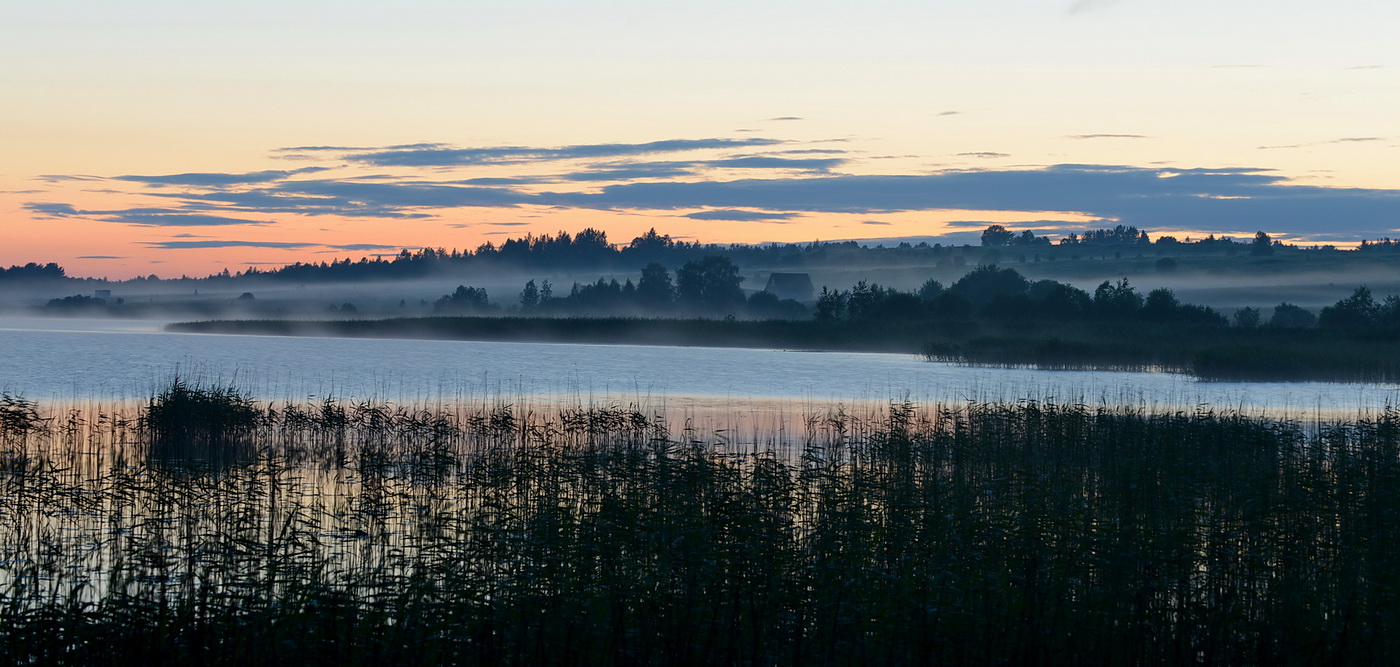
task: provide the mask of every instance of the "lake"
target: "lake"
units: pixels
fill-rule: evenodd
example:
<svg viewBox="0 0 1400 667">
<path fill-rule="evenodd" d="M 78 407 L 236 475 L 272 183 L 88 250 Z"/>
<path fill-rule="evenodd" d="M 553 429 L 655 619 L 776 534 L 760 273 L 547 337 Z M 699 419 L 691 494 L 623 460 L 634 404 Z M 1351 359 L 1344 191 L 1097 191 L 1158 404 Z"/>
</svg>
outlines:
<svg viewBox="0 0 1400 667">
<path fill-rule="evenodd" d="M 959 367 L 905 355 L 810 353 L 770 350 L 163 334 L 157 322 L 0 320 L 0 390 L 37 401 L 0 401 L 0 643 L 37 663 L 150 662 L 172 655 L 251 661 L 230 650 L 276 650 L 286 663 L 423 655 L 442 663 L 607 662 L 641 644 L 704 648 L 675 662 L 853 663 L 890 655 L 898 662 L 1005 663 L 1052 648 L 1076 662 L 1273 662 L 1341 647 L 1337 663 L 1395 662 L 1400 525 L 1398 412 L 1357 420 L 1393 403 L 1396 387 L 1364 384 L 1204 383 L 1168 374 L 1040 371 Z M 175 391 L 147 404 L 177 373 L 192 384 L 232 384 L 268 406 L 201 400 L 205 393 Z M 668 650 L 653 646 L 631 655 L 644 663 Z"/>
<path fill-rule="evenodd" d="M 1010 401 L 1029 399 L 1162 408 L 1200 405 L 1302 416 L 1382 409 L 1396 403 L 1400 387 L 1380 384 L 1199 382 L 1187 376 L 1147 372 L 1068 371 L 975 367 L 929 362 L 916 355 L 722 348 L 217 335 L 166 333 L 157 321 L 0 317 L 0 390 L 32 399 L 130 399 L 147 397 L 177 375 L 195 382 L 235 386 L 255 399 L 272 400 L 368 399 L 417 402 L 475 400 L 492 397 L 576 400 L 580 402 L 690 400 L 737 406 L 775 401 L 823 404 L 838 401 Z"/>
</svg>

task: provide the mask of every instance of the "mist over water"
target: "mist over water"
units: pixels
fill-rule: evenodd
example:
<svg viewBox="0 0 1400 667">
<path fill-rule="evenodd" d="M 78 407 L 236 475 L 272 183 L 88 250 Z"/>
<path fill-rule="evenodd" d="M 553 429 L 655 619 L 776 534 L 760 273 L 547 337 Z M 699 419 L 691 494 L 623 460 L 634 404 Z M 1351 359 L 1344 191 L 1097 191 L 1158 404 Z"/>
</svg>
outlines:
<svg viewBox="0 0 1400 667">
<path fill-rule="evenodd" d="M 177 334 L 159 331 L 163 323 L 150 321 L 12 318 L 0 320 L 0 390 L 34 399 L 138 399 L 152 395 L 177 375 L 189 381 L 233 386 L 260 400 L 370 399 L 396 401 L 550 400 L 654 403 L 692 399 L 707 405 L 743 408 L 771 401 L 1034 401 L 1192 409 L 1197 406 L 1307 416 L 1383 409 L 1398 402 L 1400 387 L 1376 384 L 1199 382 L 1182 375 L 1138 372 L 1066 371 L 973 367 L 928 362 L 914 355 L 721 348 Z"/>
</svg>

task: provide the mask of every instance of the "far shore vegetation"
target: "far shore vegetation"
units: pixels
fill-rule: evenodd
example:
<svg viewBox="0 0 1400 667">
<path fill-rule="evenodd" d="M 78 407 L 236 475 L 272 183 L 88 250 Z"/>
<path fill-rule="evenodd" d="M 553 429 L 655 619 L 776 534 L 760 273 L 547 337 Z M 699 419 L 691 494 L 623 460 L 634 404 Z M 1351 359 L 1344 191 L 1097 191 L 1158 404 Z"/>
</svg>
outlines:
<svg viewBox="0 0 1400 667">
<path fill-rule="evenodd" d="M 1211 235 L 1197 238 L 1150 234 L 1134 227 L 1090 230 L 1056 239 L 992 224 L 982 232 L 979 245 L 898 241 L 862 244 L 855 241 L 754 244 L 703 244 L 678 240 L 652 230 L 627 242 L 614 242 L 598 229 L 510 238 L 499 244 L 487 242 L 474 249 L 406 248 L 398 253 L 274 267 L 251 266 L 239 272 L 226 269 L 204 277 L 146 275 L 124 280 L 72 276 L 55 262 L 0 267 L 0 289 L 90 290 L 88 307 L 103 307 L 131 315 L 179 309 L 216 310 L 217 306 L 251 308 L 259 303 L 209 304 L 207 298 L 151 303 L 122 296 L 142 295 L 158 289 L 181 291 L 187 296 L 231 293 L 230 300 L 261 289 L 375 282 L 396 283 L 452 278 L 479 282 L 503 275 L 624 275 L 653 263 L 672 269 L 713 256 L 724 257 L 749 272 L 806 272 L 816 276 L 842 276 L 854 271 L 921 272 L 948 282 L 977 265 L 1013 266 L 1028 277 L 1082 281 L 1125 276 L 1283 276 L 1299 272 L 1322 274 L 1355 271 L 1393 272 L 1400 267 L 1400 240 L 1385 239 L 1362 241 L 1354 250 L 1328 245 L 1290 245 L 1261 232 L 1247 238 Z"/>
<path fill-rule="evenodd" d="M 723 246 L 688 243 L 652 231 L 619 245 L 597 230 L 518 238 L 465 251 L 426 248 L 384 257 L 285 266 L 170 281 L 153 276 L 124 283 L 125 288 L 168 286 L 194 294 L 128 299 L 106 288 L 47 299 L 22 312 L 49 314 L 178 317 L 208 320 L 173 325 L 173 331 L 728 346 L 911 353 L 942 361 L 1065 369 L 1162 369 L 1208 379 L 1400 381 L 1400 297 L 1371 294 L 1365 276 L 1400 290 L 1400 241 L 1366 241 L 1354 250 L 1287 245 L 1260 231 L 1251 238 L 1177 238 L 1122 226 L 1050 238 L 991 224 L 976 247 L 921 243 L 868 247 L 849 242 Z M 1192 276 L 1198 285 L 1245 274 L 1263 282 L 1292 274 L 1323 277 L 1356 276 L 1350 287 L 1330 286 L 1327 301 L 1306 281 L 1271 304 L 1222 308 L 1184 302 L 1168 287 L 1150 287 L 1154 278 Z M 0 269 L 0 287 L 76 284 L 56 264 Z M 363 287 L 416 280 L 435 287 L 431 297 L 375 299 Z M 319 303 L 285 295 L 339 283 L 347 285 Z M 900 288 L 858 276 L 866 272 L 897 277 Z M 261 298 L 255 290 L 280 284 L 282 300 Z M 1322 307 L 1344 289 L 1351 295 Z"/>
<path fill-rule="evenodd" d="M 1400 381 L 1400 297 L 1388 296 L 1378 302 L 1365 286 L 1317 314 L 1285 302 L 1267 312 L 1245 307 L 1229 317 L 1208 307 L 1180 302 L 1170 289 L 1159 288 L 1142 295 L 1127 279 L 1101 283 L 1092 293 L 1053 280 L 1030 281 L 1013 269 L 987 265 L 977 267 L 946 287 L 932 278 L 916 291 L 903 291 L 861 281 L 847 290 L 822 289 L 811 306 L 764 291 L 743 294 L 737 267 L 725 257 L 713 256 L 683 265 L 674 284 L 664 266 L 649 263 L 636 283 L 613 280 L 574 286 L 566 296 L 553 296 L 552 285 L 527 282 L 516 305 L 508 310 L 492 303 L 484 289 L 464 285 L 435 301 L 433 317 L 317 320 L 221 320 L 173 324 L 169 329 L 182 332 L 425 338 L 474 340 L 714 346 L 917 353 L 932 360 L 1059 369 L 1165 370 L 1213 380 Z"/>
</svg>

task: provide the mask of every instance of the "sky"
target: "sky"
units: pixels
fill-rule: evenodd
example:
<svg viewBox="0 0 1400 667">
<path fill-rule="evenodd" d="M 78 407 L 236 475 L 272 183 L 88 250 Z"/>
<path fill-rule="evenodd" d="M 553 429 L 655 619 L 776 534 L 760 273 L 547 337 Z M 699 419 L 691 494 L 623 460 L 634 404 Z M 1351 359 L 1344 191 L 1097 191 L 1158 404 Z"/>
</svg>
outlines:
<svg viewBox="0 0 1400 667">
<path fill-rule="evenodd" d="M 164 1 L 21 0 L 7 5 L 0 35 L 0 266 L 52 260 L 79 277 L 200 276 L 227 270 L 398 253 L 399 248 L 470 248 L 511 237 L 597 227 L 623 243 L 651 228 L 679 239 L 723 244 L 939 237 L 972 244 L 989 223 L 1053 236 L 1121 224 L 1179 237 L 1224 234 L 1339 245 L 1400 234 L 1400 4 L 1389 0 L 1292 1 L 1000 0 L 845 1 L 498 0 L 382 2 L 295 0 L 200 3 Z"/>
</svg>

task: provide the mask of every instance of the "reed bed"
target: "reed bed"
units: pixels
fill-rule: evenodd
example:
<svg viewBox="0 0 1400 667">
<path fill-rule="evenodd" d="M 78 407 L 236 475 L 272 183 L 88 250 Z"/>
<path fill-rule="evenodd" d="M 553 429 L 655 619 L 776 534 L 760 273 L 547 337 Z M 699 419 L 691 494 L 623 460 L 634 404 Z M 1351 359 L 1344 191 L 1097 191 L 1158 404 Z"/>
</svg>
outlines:
<svg viewBox="0 0 1400 667">
<path fill-rule="evenodd" d="M 1400 418 L 1394 409 L 1339 422 L 1307 423 L 1210 411 L 1163 411 L 1036 402 L 923 405 L 895 402 L 877 410 L 815 409 L 781 431 L 736 436 L 692 418 L 673 425 L 661 412 L 636 405 L 542 407 L 514 404 L 408 406 L 376 402 L 256 403 L 206 388 L 183 388 L 211 401 L 176 428 L 171 390 L 141 404 L 50 408 L 0 395 L 0 657 L 12 664 L 945 664 L 1379 664 L 1400 657 Z"/>
</svg>

